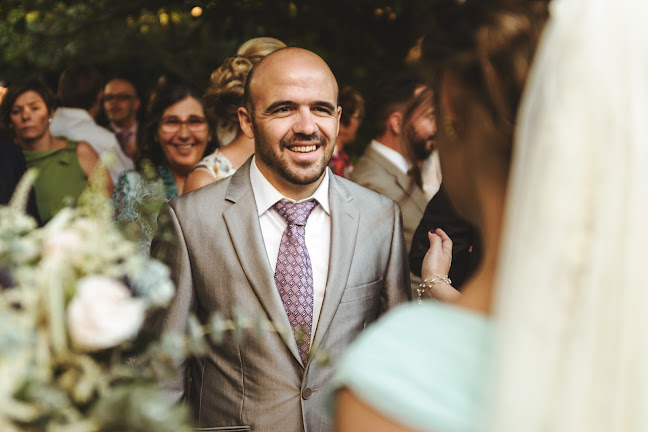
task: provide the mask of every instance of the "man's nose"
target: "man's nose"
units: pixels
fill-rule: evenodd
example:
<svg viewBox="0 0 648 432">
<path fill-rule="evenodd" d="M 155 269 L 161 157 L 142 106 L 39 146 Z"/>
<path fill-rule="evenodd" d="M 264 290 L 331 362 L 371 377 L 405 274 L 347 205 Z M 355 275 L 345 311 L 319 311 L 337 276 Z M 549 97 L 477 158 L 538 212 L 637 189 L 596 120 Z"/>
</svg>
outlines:
<svg viewBox="0 0 648 432">
<path fill-rule="evenodd" d="M 311 135 L 317 132 L 318 127 L 313 114 L 308 107 L 304 107 L 299 109 L 297 113 L 298 118 L 293 128 L 293 133 L 300 133 L 306 135 Z"/>
</svg>

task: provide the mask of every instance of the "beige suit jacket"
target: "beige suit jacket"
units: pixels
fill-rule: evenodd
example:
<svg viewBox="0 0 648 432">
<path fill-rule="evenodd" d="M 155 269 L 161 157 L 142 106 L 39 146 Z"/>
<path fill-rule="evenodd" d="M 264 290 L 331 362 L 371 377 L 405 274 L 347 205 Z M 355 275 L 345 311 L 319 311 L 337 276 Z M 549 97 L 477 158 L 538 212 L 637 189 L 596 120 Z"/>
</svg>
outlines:
<svg viewBox="0 0 648 432">
<path fill-rule="evenodd" d="M 324 390 L 339 357 L 361 331 L 387 309 L 410 298 L 407 257 L 399 208 L 391 200 L 331 174 L 329 192 L 331 216 L 331 243 L 328 279 L 312 350 L 326 353 L 332 361 L 326 366 L 312 360 L 303 365 L 293 333 L 262 332 L 249 334 L 241 345 L 231 337 L 226 337 L 221 345 L 211 347 L 206 356 L 181 365 L 178 379 L 164 384 L 177 399 L 187 397 L 199 426 L 211 430 L 250 430 L 268 432 L 330 431 L 332 427 L 324 405 Z M 168 263 L 177 286 L 177 294 L 169 310 L 158 325 L 158 330 L 185 330 L 188 313 L 195 313 L 203 323 L 217 310 L 231 318 L 235 307 L 248 317 L 264 316 L 283 328 L 291 328 L 278 293 L 265 248 L 250 180 L 249 161 L 231 177 L 170 201 L 161 217 L 168 218 L 174 241 L 153 240 L 153 255 Z M 188 366 L 190 379 L 188 389 L 184 377 Z"/>
<path fill-rule="evenodd" d="M 387 196 L 399 204 L 403 217 L 403 228 L 406 247 L 409 252 L 414 234 L 423 216 L 428 200 L 424 192 L 413 180 L 410 176 L 398 169 L 396 165 L 377 151 L 370 145 L 358 161 L 350 175 L 349 179 L 365 187 Z M 420 278 L 411 273 L 412 291 L 415 292 L 420 282 Z"/>
</svg>

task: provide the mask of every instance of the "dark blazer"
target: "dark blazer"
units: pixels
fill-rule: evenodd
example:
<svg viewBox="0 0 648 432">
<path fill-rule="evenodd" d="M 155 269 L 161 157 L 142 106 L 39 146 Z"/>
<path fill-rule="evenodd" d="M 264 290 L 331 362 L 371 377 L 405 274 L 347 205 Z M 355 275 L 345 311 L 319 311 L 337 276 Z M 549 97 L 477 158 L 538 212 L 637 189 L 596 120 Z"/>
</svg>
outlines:
<svg viewBox="0 0 648 432">
<path fill-rule="evenodd" d="M 387 309 L 409 299 L 407 255 L 403 239 L 400 210 L 393 201 L 330 173 L 331 244 L 327 286 L 311 351 L 325 353 L 332 360 L 327 366 L 311 360 L 304 365 L 292 332 L 252 334 L 241 345 L 229 336 L 218 346 L 213 346 L 203 358 L 181 365 L 177 379 L 164 384 L 177 400 L 189 394 L 189 402 L 199 425 L 207 430 L 250 430 L 268 432 L 329 432 L 332 426 L 325 410 L 324 390 L 342 353 L 361 331 Z M 161 216 L 169 220 L 173 242 L 154 240 L 151 253 L 169 264 L 178 292 L 158 329 L 186 331 L 187 315 L 194 312 L 203 323 L 217 310 L 231 318 L 235 307 L 248 317 L 263 316 L 285 330 L 290 328 L 265 248 L 250 180 L 250 160 L 231 177 L 171 200 Z M 189 366 L 190 388 L 186 389 L 185 372 Z"/>
<path fill-rule="evenodd" d="M 9 203 L 15 189 L 26 170 L 25 160 L 21 149 L 16 145 L 9 141 L 0 141 L 0 204 L 5 204 Z M 37 210 L 33 188 L 30 193 L 27 205 L 27 213 L 35 218 L 40 223 Z"/>
<path fill-rule="evenodd" d="M 452 262 L 449 274 L 455 288 L 459 289 L 467 279 L 473 274 L 481 259 L 481 247 L 480 236 L 477 229 L 459 215 L 452 204 L 442 183 L 439 190 L 428 204 L 419 225 L 415 231 L 409 255 L 409 262 L 411 271 L 420 277 L 423 259 L 429 248 L 429 240 L 427 234 L 429 230 L 439 228 L 443 229 L 453 241 Z"/>
</svg>

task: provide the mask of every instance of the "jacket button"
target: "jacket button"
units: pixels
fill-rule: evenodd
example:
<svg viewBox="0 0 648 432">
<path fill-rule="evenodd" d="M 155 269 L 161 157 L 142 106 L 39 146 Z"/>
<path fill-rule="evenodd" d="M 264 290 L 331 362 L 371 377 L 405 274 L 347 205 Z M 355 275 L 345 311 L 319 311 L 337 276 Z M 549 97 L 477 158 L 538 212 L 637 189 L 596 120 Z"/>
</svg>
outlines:
<svg viewBox="0 0 648 432">
<path fill-rule="evenodd" d="M 312 394 L 312 390 L 309 388 L 305 388 L 302 392 L 302 397 L 304 400 L 308 400 L 311 396 Z"/>
</svg>

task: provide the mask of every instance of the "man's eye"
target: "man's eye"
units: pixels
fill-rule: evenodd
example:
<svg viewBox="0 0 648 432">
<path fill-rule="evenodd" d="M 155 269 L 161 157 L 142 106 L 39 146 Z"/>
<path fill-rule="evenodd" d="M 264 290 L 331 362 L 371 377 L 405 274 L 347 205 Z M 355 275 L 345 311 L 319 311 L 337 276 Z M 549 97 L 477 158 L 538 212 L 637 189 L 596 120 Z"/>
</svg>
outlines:
<svg viewBox="0 0 648 432">
<path fill-rule="evenodd" d="M 280 113 L 286 113 L 291 111 L 291 107 L 285 106 L 287 107 L 281 107 L 276 109 L 275 112 Z"/>
</svg>

